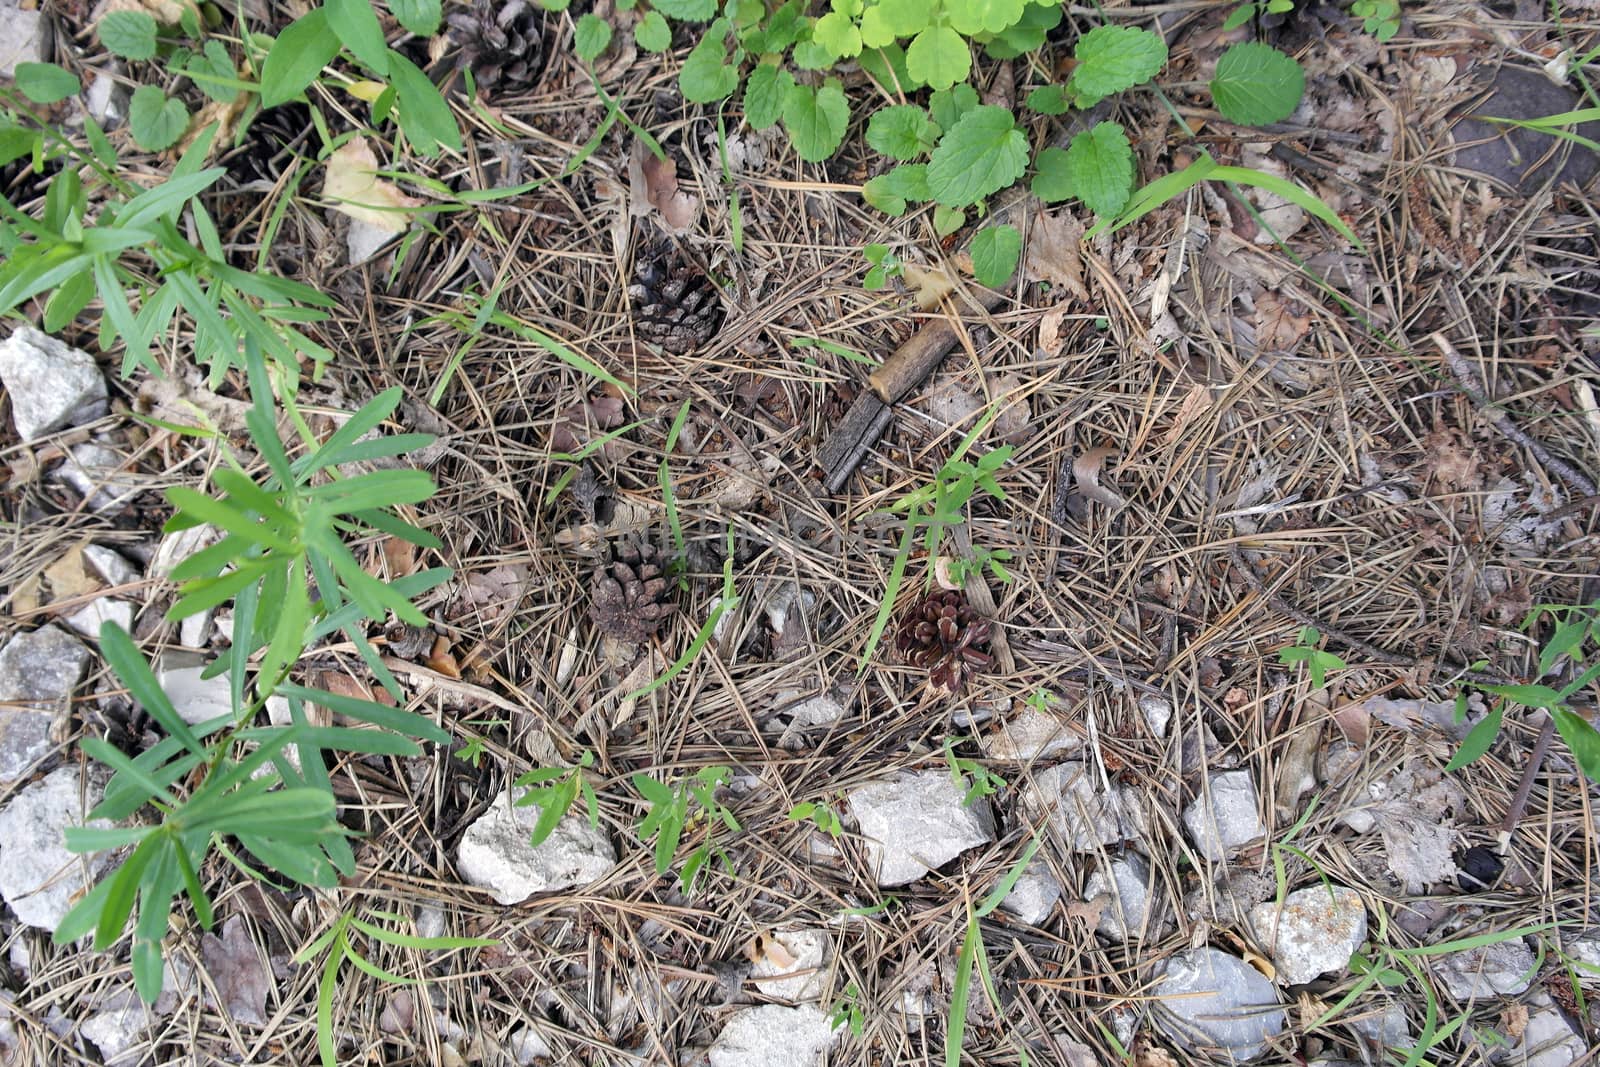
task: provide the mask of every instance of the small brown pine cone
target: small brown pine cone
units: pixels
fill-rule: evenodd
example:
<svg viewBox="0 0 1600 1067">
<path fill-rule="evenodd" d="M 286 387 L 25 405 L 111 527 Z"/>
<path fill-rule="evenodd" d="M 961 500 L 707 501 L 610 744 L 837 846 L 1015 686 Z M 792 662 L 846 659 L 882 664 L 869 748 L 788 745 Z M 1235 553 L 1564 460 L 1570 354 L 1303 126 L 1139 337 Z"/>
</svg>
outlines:
<svg viewBox="0 0 1600 1067">
<path fill-rule="evenodd" d="M 450 39 L 461 46 L 456 65 L 472 71 L 476 85 L 485 90 L 519 91 L 533 86 L 544 68 L 545 8 L 531 0 L 474 0 L 468 10 L 452 12 L 446 19 Z"/>
<path fill-rule="evenodd" d="M 920 601 L 898 624 L 895 648 L 905 662 L 928 670 L 930 688 L 948 695 L 957 695 L 962 691 L 969 676 L 992 665 L 993 658 L 988 651 L 992 630 L 990 621 L 978 615 L 960 592 L 940 590 Z"/>
<path fill-rule="evenodd" d="M 671 240 L 654 240 L 640 249 L 633 282 L 628 291 L 633 310 L 634 326 L 639 338 L 681 356 L 690 353 L 716 336 L 727 317 L 720 295 L 713 283 L 694 263 L 687 261 Z"/>
<path fill-rule="evenodd" d="M 599 629 L 624 640 L 640 643 L 648 641 L 677 610 L 670 583 L 659 564 L 657 551 L 652 544 L 628 540 L 615 549 L 612 559 L 594 572 L 589 616 Z"/>
</svg>

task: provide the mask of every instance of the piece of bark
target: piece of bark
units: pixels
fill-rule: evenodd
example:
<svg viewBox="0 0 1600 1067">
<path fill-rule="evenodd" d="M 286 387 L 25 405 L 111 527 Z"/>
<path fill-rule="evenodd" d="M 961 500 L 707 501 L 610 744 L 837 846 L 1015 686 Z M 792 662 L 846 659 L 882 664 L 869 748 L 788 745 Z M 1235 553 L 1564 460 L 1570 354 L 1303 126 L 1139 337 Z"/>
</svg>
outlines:
<svg viewBox="0 0 1600 1067">
<path fill-rule="evenodd" d="M 898 402 L 921 384 L 956 345 L 960 336 L 958 324 L 954 319 L 948 317 L 930 322 L 899 346 L 868 378 L 868 384 L 880 400 L 887 404 Z M 1005 293 L 987 289 L 976 289 L 973 294 L 975 303 L 985 311 L 991 311 L 1006 299 Z"/>
</svg>

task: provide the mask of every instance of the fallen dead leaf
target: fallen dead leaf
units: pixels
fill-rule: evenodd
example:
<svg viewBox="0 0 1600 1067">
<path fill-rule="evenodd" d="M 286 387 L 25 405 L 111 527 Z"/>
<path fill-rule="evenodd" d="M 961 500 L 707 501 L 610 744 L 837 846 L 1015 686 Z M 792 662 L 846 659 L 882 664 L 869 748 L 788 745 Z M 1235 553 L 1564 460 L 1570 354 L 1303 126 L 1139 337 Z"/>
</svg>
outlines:
<svg viewBox="0 0 1600 1067">
<path fill-rule="evenodd" d="M 1211 391 L 1205 385 L 1197 383 L 1192 385 L 1180 403 L 1172 425 L 1162 439 L 1160 443 L 1162 447 L 1170 446 L 1180 438 L 1188 426 L 1192 423 L 1211 407 Z"/>
<path fill-rule="evenodd" d="M 551 451 L 574 454 L 592 439 L 622 424 L 624 420 L 624 403 L 621 399 L 602 395 L 573 404 L 562 410 L 557 417 L 551 430 Z"/>
<path fill-rule="evenodd" d="M 745 956 L 754 964 L 766 962 L 781 971 L 793 968 L 799 961 L 788 949 L 785 945 L 769 932 L 763 931 L 756 934 L 744 949 Z"/>
<path fill-rule="evenodd" d="M 1264 353 L 1292 353 L 1309 330 L 1310 320 L 1299 303 L 1271 291 L 1263 291 L 1255 295 L 1255 338 L 1257 350 Z"/>
<path fill-rule="evenodd" d="M 217 395 L 196 379 L 190 382 L 174 373 L 161 378 L 149 377 L 140 383 L 135 410 L 154 418 L 181 426 L 200 425 L 231 435 L 242 433 L 245 428 L 244 417 L 252 407 L 246 402 Z"/>
<path fill-rule="evenodd" d="M 460 608 L 465 612 L 475 614 L 484 624 L 493 624 L 510 613 L 521 599 L 528 580 L 527 568 L 520 565 L 503 565 L 487 570 L 470 573 L 461 584 Z"/>
<path fill-rule="evenodd" d="M 1107 459 L 1117 454 L 1118 450 L 1111 447 L 1099 447 L 1089 450 L 1075 460 L 1072 466 L 1076 487 L 1076 494 L 1086 499 L 1114 508 L 1120 508 L 1127 502 L 1119 495 L 1101 486 L 1099 481 L 1104 464 Z"/>
<path fill-rule="evenodd" d="M 96 27 L 107 15 L 121 11 L 125 11 L 148 14 L 164 25 L 173 25 L 179 23 L 186 11 L 194 11 L 198 14 L 198 4 L 176 0 L 105 0 L 92 12 L 91 21 Z"/>
<path fill-rule="evenodd" d="M 83 556 L 84 543 L 80 543 L 67 551 L 55 561 L 45 568 L 44 577 L 47 583 L 52 604 L 84 596 L 99 590 L 103 585 L 90 570 Z"/>
<path fill-rule="evenodd" d="M 462 676 L 460 668 L 452 651 L 449 640 L 443 635 L 439 635 L 434 642 L 425 665 L 431 669 L 454 680 L 459 680 Z"/>
<path fill-rule="evenodd" d="M 382 544 L 382 553 L 388 578 L 392 580 L 414 574 L 418 570 L 417 553 L 417 546 L 408 541 L 391 535 L 385 538 Z"/>
<path fill-rule="evenodd" d="M 1088 296 L 1082 273 L 1081 241 L 1084 231 L 1082 224 L 1068 211 L 1063 210 L 1050 214 L 1042 214 L 1035 219 L 1029 233 L 1025 269 L 1030 277 L 1064 289 L 1078 300 L 1087 300 Z"/>
<path fill-rule="evenodd" d="M 267 1022 L 266 1003 L 271 980 L 260 954 L 250 937 L 240 916 L 234 916 L 224 922 L 221 937 L 208 933 L 203 935 L 201 943 L 202 962 L 221 1001 L 220 1008 L 231 1020 L 255 1026 L 264 1026 Z"/>
<path fill-rule="evenodd" d="M 701 207 L 699 198 L 683 190 L 678 181 L 676 164 L 671 159 L 661 160 L 648 151 L 642 140 L 636 139 L 630 152 L 629 164 L 630 212 L 636 216 L 648 215 L 653 208 L 669 233 L 682 235 L 692 229 Z"/>
<path fill-rule="evenodd" d="M 902 280 L 913 290 L 917 307 L 922 310 L 931 310 L 939 305 L 942 299 L 954 291 L 958 280 L 945 266 L 929 267 L 908 263 L 903 267 Z"/>
<path fill-rule="evenodd" d="M 401 233 L 410 225 L 412 210 L 421 205 L 422 201 L 404 194 L 392 183 L 377 176 L 378 162 L 368 141 L 359 135 L 352 138 L 330 156 L 327 163 L 322 194 L 333 209 L 388 233 Z"/>
<path fill-rule="evenodd" d="M 1523 1004 L 1510 1004 L 1502 1009 L 1500 1018 L 1502 1034 L 1514 1042 L 1520 1040 L 1528 1025 L 1530 1013 L 1528 1007 Z"/>
<path fill-rule="evenodd" d="M 1068 312 L 1067 307 L 1059 306 L 1046 312 L 1041 316 L 1039 326 L 1038 347 L 1045 356 L 1055 356 L 1062 346 L 1061 329 Z"/>
</svg>

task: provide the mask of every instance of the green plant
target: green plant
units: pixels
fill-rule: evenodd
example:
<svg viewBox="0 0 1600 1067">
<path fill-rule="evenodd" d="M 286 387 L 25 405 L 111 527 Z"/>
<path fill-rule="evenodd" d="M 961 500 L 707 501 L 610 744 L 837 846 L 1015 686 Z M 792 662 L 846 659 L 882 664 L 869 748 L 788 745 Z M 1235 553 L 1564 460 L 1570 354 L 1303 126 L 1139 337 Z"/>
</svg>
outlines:
<svg viewBox="0 0 1600 1067">
<path fill-rule="evenodd" d="M 486 739 L 481 733 L 470 738 L 466 744 L 456 751 L 456 756 L 475 768 L 479 767 L 486 752 Z M 509 720 L 497 719 L 482 719 L 478 720 L 467 720 L 464 724 L 481 729 L 495 729 L 509 725 Z"/>
<path fill-rule="evenodd" d="M 405 977 L 379 967 L 357 951 L 352 941 L 353 935 L 359 933 L 385 945 L 417 951 L 435 951 L 490 946 L 498 943 L 495 939 L 447 937 L 425 938 L 386 928 L 358 917 L 349 909 L 340 914 L 331 927 L 294 955 L 295 963 L 307 963 L 326 950 L 318 982 L 316 1036 L 322 1067 L 337 1067 L 337 1050 L 333 1026 L 333 1004 L 343 963 L 348 961 L 360 971 L 383 982 L 398 985 L 420 985 L 421 979 Z M 393 912 L 374 910 L 368 915 L 402 926 L 406 920 Z"/>
<path fill-rule="evenodd" d="M 1588 720 L 1571 708 L 1571 698 L 1600 678 L 1600 601 L 1586 605 L 1538 604 L 1523 621 L 1522 630 L 1529 633 L 1546 616 L 1554 623 L 1540 650 L 1536 678 L 1547 678 L 1566 660 L 1577 675 L 1559 689 L 1539 683 L 1502 685 L 1476 684 L 1476 688 L 1500 698 L 1484 719 L 1474 726 L 1446 767 L 1447 772 L 1459 769 L 1483 757 L 1498 737 L 1507 703 L 1548 711 L 1583 774 L 1592 781 L 1600 782 L 1600 734 Z M 1458 699 L 1458 713 L 1464 713 L 1464 699 Z"/>
<path fill-rule="evenodd" d="M 264 878 L 229 845 L 230 840 L 267 867 L 297 883 L 332 889 L 356 868 L 347 830 L 338 823 L 325 753 L 421 754 L 412 737 L 447 744 L 450 735 L 427 718 L 385 704 L 293 685 L 288 679 L 306 647 L 340 630 L 391 694 L 401 696 L 398 684 L 364 634 L 365 622 L 395 618 L 427 624 L 409 599 L 448 578 L 449 570 L 434 569 L 387 584 L 366 574 L 344 541 L 382 531 L 423 546 L 438 547 L 436 539 L 393 515 L 392 507 L 424 500 L 434 491 L 431 477 L 411 469 L 344 475 L 341 466 L 401 455 L 432 440 L 414 433 L 366 438 L 395 410 L 399 388 L 377 396 L 326 440 L 318 443 L 290 395 L 281 399 L 289 423 L 302 434 L 295 458 L 279 438 L 268 365 L 249 337 L 243 351 L 254 403 L 244 421 L 265 470 L 256 479 L 225 449 L 226 466 L 211 476 L 221 495 L 213 497 L 183 486 L 167 490 L 176 513 L 166 526 L 171 532 L 209 523 L 223 536 L 182 562 L 173 573 L 182 594 L 167 615 L 178 620 L 234 600 L 232 649 L 208 669 L 228 676 L 233 712 L 192 727 L 181 718 L 130 638 L 113 622 L 101 628 L 101 648 L 114 673 L 168 736 L 133 759 L 100 737 L 83 740 L 83 752 L 115 771 L 90 818 L 122 821 L 153 807 L 154 819 L 122 829 L 70 828 L 66 847 L 80 853 L 132 846 L 130 856 L 75 904 L 54 937 L 63 945 L 92 932 L 96 949 L 109 949 L 133 921 L 132 968 L 137 992 L 152 1003 L 162 988 L 162 943 L 178 893 L 186 893 L 202 926 L 211 927 L 214 913 L 197 876 L 213 849 L 251 877 Z M 305 710 L 309 702 L 367 726 L 310 726 Z M 251 723 L 273 697 L 286 703 L 290 725 L 259 727 Z"/>
<path fill-rule="evenodd" d="M 835 1001 L 830 1010 L 830 1025 L 833 1030 L 837 1030 L 847 1025 L 852 1036 L 859 1037 L 864 1033 L 865 1015 L 862 995 L 857 983 L 851 982 L 846 986 L 841 997 Z"/>
<path fill-rule="evenodd" d="M 1005 778 L 988 770 L 979 761 L 956 755 L 954 748 L 957 739 L 945 738 L 943 751 L 953 784 L 966 790 L 962 803 L 969 806 L 978 799 L 993 796 L 1008 785 Z"/>
<path fill-rule="evenodd" d="M 824 801 L 808 801 L 795 804 L 786 815 L 790 821 L 810 821 L 819 829 L 836 839 L 843 831 L 842 823 L 838 814 L 831 805 Z"/>
<path fill-rule="evenodd" d="M 869 291 L 881 290 L 887 283 L 888 279 L 900 277 L 904 269 L 904 265 L 900 258 L 892 253 L 885 244 L 867 244 L 863 250 L 864 255 L 870 266 L 863 280 L 863 287 Z"/>
<path fill-rule="evenodd" d="M 960 1067 L 974 969 L 979 974 L 982 986 L 998 1016 L 1004 1018 L 1004 1010 L 995 988 L 979 922 L 1000 906 L 1021 877 L 1043 840 L 1042 827 L 1033 836 L 1023 853 L 975 908 L 968 897 L 965 901 L 966 931 L 957 957 L 951 989 L 950 1015 L 947 1024 L 945 1044 L 945 1067 Z"/>
<path fill-rule="evenodd" d="M 649 805 L 649 810 L 636 827 L 642 842 L 654 841 L 654 861 L 656 872 L 661 875 L 671 868 L 683 835 L 704 823 L 705 837 L 684 862 L 679 878 L 680 886 L 685 893 L 692 893 L 696 881 L 707 860 L 713 856 L 719 859 L 728 873 L 733 874 L 732 860 L 712 837 L 717 822 L 733 833 L 742 829 L 734 815 L 716 796 L 716 790 L 726 782 L 731 773 L 728 767 L 710 765 L 670 786 L 642 772 L 632 775 L 632 784 Z"/>
<path fill-rule="evenodd" d="M 1399 29 L 1400 7 L 1398 0 L 1354 0 L 1351 6 L 1351 14 L 1362 19 L 1365 32 L 1371 34 L 1380 42 L 1386 42 L 1395 36 Z"/>
<path fill-rule="evenodd" d="M 1231 12 L 1222 25 L 1223 31 L 1230 31 L 1239 27 L 1259 14 L 1283 14 L 1294 10 L 1294 0 L 1268 0 L 1264 3 L 1242 3 Z"/>
<path fill-rule="evenodd" d="M 971 575 L 981 575 L 985 569 L 998 581 L 1007 585 L 1015 579 L 1005 565 L 1013 560 L 1011 553 L 1004 549 L 991 550 L 980 544 L 973 544 L 970 557 L 950 557 L 947 563 L 947 572 L 950 581 L 959 586 Z"/>
<path fill-rule="evenodd" d="M 537 846 L 547 839 L 582 794 L 591 827 L 599 827 L 599 809 L 597 796 L 583 772 L 595 765 L 594 753 L 586 748 L 575 766 L 568 768 L 541 768 L 530 771 L 518 777 L 514 783 L 528 791 L 515 802 L 517 806 L 538 806 L 541 814 L 531 835 L 531 845 Z"/>
<path fill-rule="evenodd" d="M 1327 670 L 1343 669 L 1348 665 L 1337 655 L 1316 647 L 1322 637 L 1314 627 L 1305 626 L 1297 633 L 1296 644 L 1281 649 L 1278 654 L 1280 664 L 1305 663 L 1314 690 L 1325 687 Z"/>
</svg>

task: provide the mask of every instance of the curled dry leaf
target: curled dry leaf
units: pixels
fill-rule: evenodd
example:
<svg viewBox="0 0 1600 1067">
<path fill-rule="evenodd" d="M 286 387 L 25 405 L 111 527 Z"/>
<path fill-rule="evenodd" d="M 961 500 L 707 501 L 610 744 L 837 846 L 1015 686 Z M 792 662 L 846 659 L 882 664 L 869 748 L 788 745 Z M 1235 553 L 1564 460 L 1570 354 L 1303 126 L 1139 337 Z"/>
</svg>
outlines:
<svg viewBox="0 0 1600 1067">
<path fill-rule="evenodd" d="M 1257 351 L 1265 353 L 1292 353 L 1309 330 L 1310 319 L 1303 306 L 1298 302 L 1271 291 L 1262 291 L 1255 296 L 1255 336 Z"/>
<path fill-rule="evenodd" d="M 1063 289 L 1079 300 L 1087 300 L 1088 294 L 1082 271 L 1081 241 L 1084 231 L 1082 224 L 1067 210 L 1042 215 L 1035 219 L 1030 230 L 1024 267 L 1029 277 Z"/>
<path fill-rule="evenodd" d="M 913 289 L 917 307 L 922 310 L 931 310 L 939 305 L 941 300 L 955 290 L 958 281 L 949 269 L 943 266 L 928 267 L 909 263 L 904 266 L 902 276 L 905 283 Z"/>
<path fill-rule="evenodd" d="M 425 665 L 432 670 L 454 680 L 459 680 L 462 676 L 461 671 L 448 639 L 443 634 L 436 637 Z"/>
<path fill-rule="evenodd" d="M 391 535 L 385 538 L 381 545 L 387 577 L 391 580 L 415 574 L 418 568 L 417 546 L 408 541 Z"/>
<path fill-rule="evenodd" d="M 799 961 L 780 940 L 770 932 L 764 931 L 756 934 L 744 947 L 744 955 L 754 964 L 767 963 L 781 971 L 793 968 Z"/>
<path fill-rule="evenodd" d="M 1190 387 L 1180 404 L 1172 425 L 1162 439 L 1161 446 L 1168 447 L 1175 443 L 1194 420 L 1211 407 L 1211 394 L 1209 388 L 1202 384 L 1196 383 Z"/>
<path fill-rule="evenodd" d="M 220 1008 L 234 1021 L 256 1026 L 264 1026 L 267 1022 L 266 1005 L 271 979 L 258 950 L 249 935 L 240 916 L 234 916 L 225 921 L 220 937 L 210 933 L 203 934 L 201 945 L 202 962 L 221 1001 Z"/>
<path fill-rule="evenodd" d="M 575 454 L 592 439 L 622 424 L 624 420 L 624 402 L 619 398 L 603 395 L 571 405 L 560 412 L 551 430 L 551 451 Z"/>
<path fill-rule="evenodd" d="M 1114 508 L 1121 508 L 1127 502 L 1121 496 L 1101 486 L 1099 481 L 1105 461 L 1117 453 L 1117 449 L 1109 447 L 1099 447 L 1089 450 L 1075 460 L 1072 466 L 1076 487 L 1075 493 L 1082 498 Z"/>
<path fill-rule="evenodd" d="M 332 208 L 352 218 L 389 233 L 400 233 L 410 225 L 411 211 L 421 205 L 422 201 L 404 194 L 392 183 L 377 176 L 378 163 L 370 145 L 364 137 L 355 136 L 330 156 L 327 163 L 322 194 Z"/>
<path fill-rule="evenodd" d="M 640 140 L 636 139 L 629 154 L 630 212 L 637 216 L 649 215 L 653 208 L 669 233 L 681 235 L 691 230 L 700 210 L 699 198 L 681 189 L 677 176 L 676 165 L 671 159 L 663 160 L 656 158 Z"/>
</svg>

